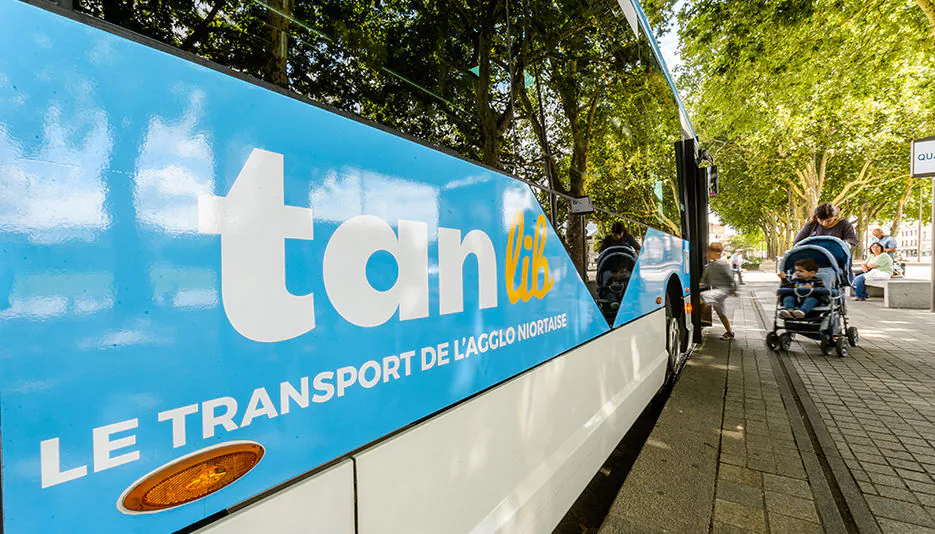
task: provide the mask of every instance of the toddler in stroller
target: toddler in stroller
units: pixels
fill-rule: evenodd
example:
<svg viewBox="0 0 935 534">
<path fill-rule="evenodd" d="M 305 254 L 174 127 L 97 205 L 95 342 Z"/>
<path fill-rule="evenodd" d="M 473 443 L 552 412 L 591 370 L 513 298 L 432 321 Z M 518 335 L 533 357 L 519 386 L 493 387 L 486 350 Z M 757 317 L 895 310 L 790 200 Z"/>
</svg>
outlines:
<svg viewBox="0 0 935 534">
<path fill-rule="evenodd" d="M 779 317 L 786 319 L 790 318 L 803 319 L 822 301 L 827 302 L 827 296 L 813 296 L 814 291 L 805 291 L 803 290 L 821 289 L 825 288 L 822 278 L 817 276 L 819 268 L 817 262 L 811 258 L 802 258 L 794 263 L 795 272 L 791 277 L 785 272 L 777 273 L 782 281 L 781 288 L 790 288 L 800 289 L 804 291 L 795 291 L 793 295 L 782 296 L 783 309 L 779 311 Z"/>
<path fill-rule="evenodd" d="M 602 313 L 609 324 L 613 324 L 625 291 L 636 263 L 637 254 L 630 246 L 614 246 L 606 249 L 599 255 L 597 262 L 597 300 Z"/>
<path fill-rule="evenodd" d="M 841 240 L 830 236 L 816 236 L 801 241 L 786 254 L 780 267 L 780 277 L 784 280 L 777 293 L 773 327 L 766 337 L 767 347 L 772 350 L 789 350 L 794 334 L 818 340 L 823 354 L 828 354 L 833 347 L 839 357 L 847 356 L 848 346 L 856 346 L 859 341 L 857 328 L 848 326 L 844 290 L 852 281 L 850 246 Z"/>
</svg>

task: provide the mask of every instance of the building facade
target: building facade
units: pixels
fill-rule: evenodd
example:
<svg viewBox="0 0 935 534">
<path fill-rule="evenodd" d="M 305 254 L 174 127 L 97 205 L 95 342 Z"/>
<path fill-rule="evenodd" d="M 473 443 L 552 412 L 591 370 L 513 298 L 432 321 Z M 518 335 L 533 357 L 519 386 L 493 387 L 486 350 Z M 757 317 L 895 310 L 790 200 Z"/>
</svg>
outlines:
<svg viewBox="0 0 935 534">
<path fill-rule="evenodd" d="M 921 244 L 921 260 L 928 261 L 931 257 L 932 224 L 920 225 L 918 221 L 911 220 L 900 224 L 898 231 L 892 235 L 897 241 L 897 257 L 907 261 L 918 261 L 920 257 L 919 253 Z M 892 222 L 873 223 L 869 229 L 879 227 L 887 231 L 892 226 Z M 869 246 L 873 239 L 872 233 L 867 232 L 865 245 Z"/>
</svg>

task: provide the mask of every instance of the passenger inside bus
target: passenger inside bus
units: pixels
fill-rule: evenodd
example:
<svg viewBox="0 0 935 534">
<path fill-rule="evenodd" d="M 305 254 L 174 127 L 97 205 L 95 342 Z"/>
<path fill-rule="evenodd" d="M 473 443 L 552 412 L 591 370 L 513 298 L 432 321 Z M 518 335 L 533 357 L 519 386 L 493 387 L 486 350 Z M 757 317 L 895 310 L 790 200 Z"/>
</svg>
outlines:
<svg viewBox="0 0 935 534">
<path fill-rule="evenodd" d="M 616 246 L 609 248 L 602 252 L 598 260 L 597 293 L 599 307 L 609 324 L 613 324 L 615 319 L 636 262 L 636 252 L 628 246 Z"/>
</svg>

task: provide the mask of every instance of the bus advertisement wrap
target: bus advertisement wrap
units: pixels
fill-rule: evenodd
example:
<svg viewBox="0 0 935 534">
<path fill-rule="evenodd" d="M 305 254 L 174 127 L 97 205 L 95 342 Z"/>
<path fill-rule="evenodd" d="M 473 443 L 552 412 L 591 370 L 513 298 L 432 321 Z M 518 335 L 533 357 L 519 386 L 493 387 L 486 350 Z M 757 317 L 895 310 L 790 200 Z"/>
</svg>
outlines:
<svg viewBox="0 0 935 534">
<path fill-rule="evenodd" d="M 311 470 L 610 331 L 605 320 L 529 187 L 518 180 L 352 119 L 15 0 L 0 0 L 0 46 L 18 53 L 0 55 L 0 333 L 0 421 L 4 533 L 59 531 L 92 521 L 96 532 L 172 532 Z M 688 287 L 684 241 L 651 229 L 616 321 L 618 325 L 659 310 L 671 275 Z"/>
<path fill-rule="evenodd" d="M 609 330 L 529 188 L 516 180 L 338 115 L 13 0 L 0 0 L 0 44 L 19 53 L 0 55 L 0 216 L 0 334 L 4 341 L 0 370 L 4 525 L 7 533 L 57 531 L 92 519 L 97 532 L 171 531 L 235 504 L 506 379 Z M 181 457 L 230 442 L 258 443 L 257 465 L 232 485 L 190 504 L 157 511 L 117 501 L 142 477 Z M 226 467 L 194 475 L 185 487 L 191 492 L 231 474 Z"/>
</svg>

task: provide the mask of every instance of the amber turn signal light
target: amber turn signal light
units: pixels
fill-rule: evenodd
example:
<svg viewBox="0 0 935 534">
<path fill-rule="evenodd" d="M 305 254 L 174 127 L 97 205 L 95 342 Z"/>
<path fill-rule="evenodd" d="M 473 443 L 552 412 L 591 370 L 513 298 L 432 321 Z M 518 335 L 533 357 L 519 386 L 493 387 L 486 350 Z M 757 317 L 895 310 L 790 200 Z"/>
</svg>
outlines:
<svg viewBox="0 0 935 534">
<path fill-rule="evenodd" d="M 688 303 L 686 304 L 685 305 L 685 310 L 686 314 L 691 314 L 693 310 L 692 304 Z"/>
<path fill-rule="evenodd" d="M 256 442 L 238 441 L 212 446 L 182 457 L 159 468 L 139 480 L 121 495 L 117 506 L 122 512 L 130 514 L 156 512 L 176 507 L 199 499 L 216 492 L 237 480 L 253 469 L 264 455 L 264 448 Z"/>
<path fill-rule="evenodd" d="M 662 304 L 663 300 L 661 297 L 657 297 L 656 302 L 657 306 L 659 304 Z"/>
</svg>

